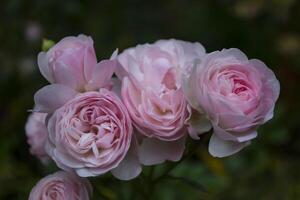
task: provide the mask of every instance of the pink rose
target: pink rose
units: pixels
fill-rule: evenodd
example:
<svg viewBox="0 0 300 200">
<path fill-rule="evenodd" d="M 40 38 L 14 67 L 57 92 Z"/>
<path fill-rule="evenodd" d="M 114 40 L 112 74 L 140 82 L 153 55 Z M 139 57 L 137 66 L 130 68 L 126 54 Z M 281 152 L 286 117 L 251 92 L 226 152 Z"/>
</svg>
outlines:
<svg viewBox="0 0 300 200">
<path fill-rule="evenodd" d="M 216 157 L 222 157 L 234 154 L 249 144 L 251 140 L 257 136 L 257 128 L 272 118 L 275 103 L 278 98 L 280 88 L 279 83 L 274 74 L 264 63 L 259 60 L 253 59 L 249 60 L 239 49 L 225 49 L 221 51 L 216 51 L 208 54 L 203 58 L 195 62 L 189 74 L 183 74 L 184 90 L 189 102 L 198 112 L 198 116 L 193 119 L 198 119 L 198 123 L 208 127 L 208 122 L 205 118 L 209 119 L 214 131 L 209 143 L 209 150 L 210 154 Z"/>
<path fill-rule="evenodd" d="M 45 123 L 46 113 L 32 113 L 28 118 L 25 128 L 27 139 L 27 141 L 30 146 L 30 152 L 31 154 L 36 156 L 44 163 L 48 162 L 49 161 L 49 157 L 46 152 L 44 147 L 45 147 L 46 140 L 47 136 L 47 129 Z"/>
<path fill-rule="evenodd" d="M 52 174 L 47 176 L 42 179 L 35 185 L 30 194 L 29 200 L 89 200 L 89 196 L 91 196 L 92 192 L 92 188 L 90 184 L 87 179 L 81 178 L 73 174 L 61 171 Z"/>
<path fill-rule="evenodd" d="M 134 150 L 129 151 L 132 135 L 132 124 L 126 108 L 118 97 L 112 92 L 102 88 L 99 92 L 92 91 L 79 94 L 70 92 L 71 88 L 65 87 L 65 90 L 58 93 L 62 96 L 51 97 L 45 93 L 45 100 L 48 96 L 48 105 L 44 105 L 44 107 L 50 106 L 48 110 L 51 110 L 51 106 L 56 105 L 55 101 L 61 99 L 65 100 L 62 107 L 58 108 L 52 115 L 48 123 L 48 129 L 49 135 L 46 147 L 46 150 L 61 169 L 68 170 L 75 170 L 78 175 L 83 177 L 100 175 L 112 170 L 112 172 L 117 178 L 126 180 L 133 178 L 139 174 L 141 169 L 137 162 L 136 156 Z M 50 90 L 57 85 L 52 85 L 45 88 Z M 135 148 L 133 144 L 132 148 Z"/>
<path fill-rule="evenodd" d="M 160 40 L 152 44 L 139 45 L 134 48 L 129 48 L 117 57 L 121 66 L 117 70 L 117 75 L 122 81 L 121 93 L 122 99 L 127 108 L 137 130 L 143 135 L 143 139 L 140 143 L 139 150 L 140 161 L 145 165 L 157 164 L 167 160 L 178 161 L 181 157 L 184 150 L 184 141 L 186 133 L 186 125 L 185 123 L 189 116 L 188 106 L 182 91 L 181 86 L 180 75 L 184 69 L 185 64 L 192 61 L 193 59 L 204 55 L 205 51 L 201 44 L 197 43 L 191 43 L 173 39 L 169 40 Z"/>
<path fill-rule="evenodd" d="M 76 37 L 66 37 L 51 48 L 50 48 L 48 52 L 41 52 L 38 56 L 38 62 L 39 68 L 43 76 L 51 83 L 63 84 L 81 92 L 84 91 L 96 90 L 100 88 L 111 88 L 111 77 L 113 73 L 115 63 L 114 58 L 118 52 L 116 52 L 112 55 L 111 60 L 104 60 L 97 64 L 97 61 L 92 38 L 84 35 L 80 35 Z"/>
</svg>

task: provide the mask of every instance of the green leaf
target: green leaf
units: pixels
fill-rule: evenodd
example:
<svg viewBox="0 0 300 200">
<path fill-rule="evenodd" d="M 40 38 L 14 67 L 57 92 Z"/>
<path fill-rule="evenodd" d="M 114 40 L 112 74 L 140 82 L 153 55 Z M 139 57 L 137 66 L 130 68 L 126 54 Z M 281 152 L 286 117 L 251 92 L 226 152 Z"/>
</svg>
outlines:
<svg viewBox="0 0 300 200">
<path fill-rule="evenodd" d="M 55 42 L 51 40 L 45 39 L 44 37 L 42 44 L 42 51 L 48 51 L 51 47 L 55 45 Z"/>
</svg>

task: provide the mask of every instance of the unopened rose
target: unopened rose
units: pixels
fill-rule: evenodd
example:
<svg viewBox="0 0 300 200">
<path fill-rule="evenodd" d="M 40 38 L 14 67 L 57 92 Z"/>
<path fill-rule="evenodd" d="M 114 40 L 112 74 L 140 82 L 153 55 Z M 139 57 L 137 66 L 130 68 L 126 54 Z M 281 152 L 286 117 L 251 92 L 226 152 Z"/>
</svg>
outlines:
<svg viewBox="0 0 300 200">
<path fill-rule="evenodd" d="M 39 53 L 38 58 L 38 62 L 39 68 L 43 76 L 51 83 L 62 84 L 81 92 L 85 91 L 96 90 L 100 88 L 111 88 L 111 77 L 113 73 L 115 64 L 114 59 L 116 53 L 113 54 L 110 60 L 103 60 L 97 64 L 97 61 L 92 38 L 84 35 L 80 35 L 76 37 L 70 36 L 66 37 L 60 41 L 46 52 Z"/>
<path fill-rule="evenodd" d="M 205 124 L 205 118 L 209 120 L 214 130 L 214 132 L 210 140 L 209 147 L 209 151 L 213 156 L 222 157 L 230 155 L 237 152 L 250 143 L 248 142 L 257 136 L 257 128 L 272 118 L 275 103 L 279 95 L 280 88 L 279 83 L 274 74 L 264 63 L 256 59 L 249 60 L 239 49 L 225 49 L 221 51 L 216 51 L 208 54 L 203 58 L 195 60 L 189 74 L 183 74 L 184 90 L 189 102 L 198 112 L 194 118 L 194 124 Z"/>
<path fill-rule="evenodd" d="M 27 122 L 26 123 L 25 128 L 27 139 L 27 141 L 30 146 L 30 152 L 31 154 L 36 156 L 45 164 L 48 160 L 49 162 L 49 157 L 46 152 L 45 150 L 45 146 L 47 135 L 47 130 L 45 122 L 45 119 L 47 114 L 45 113 L 32 113 L 28 118 Z"/>
<path fill-rule="evenodd" d="M 192 61 L 195 57 L 202 57 L 206 52 L 200 43 L 191 43 L 173 39 L 169 40 L 160 40 L 152 44 L 139 45 L 135 47 L 126 50 L 117 57 L 120 64 L 117 75 L 122 80 L 121 97 L 128 110 L 136 128 L 143 137 L 142 142 L 140 142 L 139 153 L 141 162 L 146 165 L 150 165 L 160 163 L 166 160 L 178 161 L 181 157 L 184 149 L 184 139 L 187 132 L 185 123 L 189 115 L 188 107 L 181 86 L 180 75 L 184 69 L 185 64 Z"/>
<path fill-rule="evenodd" d="M 92 188 L 90 184 L 87 179 L 78 177 L 74 174 L 61 171 L 52 174 L 47 176 L 42 179 L 35 185 L 30 194 L 29 200 L 89 200 L 92 193 Z"/>
<path fill-rule="evenodd" d="M 76 95 L 68 101 L 61 107 L 54 112 L 48 123 L 49 138 L 46 148 L 48 153 L 55 161 L 60 168 L 67 170 L 75 170 L 78 175 L 83 177 L 100 175 L 113 170 L 113 174 L 120 179 L 129 179 L 138 175 L 140 171 L 140 166 L 133 167 L 123 163 L 120 165 L 127 167 L 127 171 L 120 172 L 118 167 L 122 161 L 127 162 L 128 160 L 132 163 L 132 154 L 125 157 L 128 153 L 131 142 L 132 134 L 132 126 L 130 118 L 126 108 L 118 97 L 112 92 L 102 88 L 99 92 L 87 92 Z"/>
</svg>

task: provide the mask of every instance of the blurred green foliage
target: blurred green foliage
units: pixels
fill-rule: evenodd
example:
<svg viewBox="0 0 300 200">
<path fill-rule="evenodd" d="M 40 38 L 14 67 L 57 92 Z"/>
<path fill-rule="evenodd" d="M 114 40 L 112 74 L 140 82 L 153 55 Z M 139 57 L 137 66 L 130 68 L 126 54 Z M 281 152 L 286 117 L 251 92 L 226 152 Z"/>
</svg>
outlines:
<svg viewBox="0 0 300 200">
<path fill-rule="evenodd" d="M 40 74 L 37 67 L 36 58 L 44 38 L 58 41 L 64 36 L 82 33 L 93 36 L 98 58 L 108 58 L 115 48 L 122 50 L 140 43 L 152 42 L 162 38 L 176 38 L 191 41 L 200 41 L 210 51 L 233 47 L 239 48 L 251 58 L 262 59 L 276 74 L 281 83 L 281 95 L 276 107 L 274 119 L 259 129 L 259 137 L 253 141 L 251 145 L 238 154 L 224 159 L 215 159 L 208 155 L 206 146 L 201 146 L 193 157 L 183 162 L 172 171 L 171 175 L 184 178 L 175 180 L 171 178 L 160 181 L 157 185 L 153 194 L 154 199 L 280 199 L 300 199 L 300 130 L 299 126 L 300 102 L 300 29 L 300 2 L 295 0 L 246 0 L 242 1 L 226 0 L 161 0 L 143 1 L 83 0 L 79 1 L 71 0 L 2 0 L 0 8 L 0 148 L 0 199 L 27 199 L 31 189 L 38 180 L 57 169 L 54 164 L 46 167 L 29 154 L 24 131 L 24 126 L 28 114 L 27 110 L 32 109 L 34 92 L 47 83 Z M 137 181 L 123 182 L 112 179 L 109 175 L 90 179 L 95 186 L 95 199 L 131 199 L 140 192 Z M 165 166 L 159 166 L 154 173 L 159 173 Z M 208 140 L 204 138 L 201 144 L 206 144 Z M 134 192 L 130 191 L 130 187 L 134 187 Z M 203 192 L 202 185 L 208 192 Z"/>
</svg>

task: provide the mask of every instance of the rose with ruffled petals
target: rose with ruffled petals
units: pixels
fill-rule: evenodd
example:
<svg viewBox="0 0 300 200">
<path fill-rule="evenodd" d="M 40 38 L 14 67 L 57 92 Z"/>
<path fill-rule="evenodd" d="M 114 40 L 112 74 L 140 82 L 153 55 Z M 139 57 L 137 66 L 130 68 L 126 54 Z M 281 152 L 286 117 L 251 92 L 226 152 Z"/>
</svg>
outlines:
<svg viewBox="0 0 300 200">
<path fill-rule="evenodd" d="M 76 37 L 70 36 L 64 38 L 52 47 L 46 52 L 39 53 L 38 58 L 38 66 L 43 76 L 51 83 L 62 84 L 81 92 L 84 91 L 96 90 L 102 88 L 111 88 L 111 80 L 110 80 L 114 70 L 116 51 L 112 56 L 110 60 L 103 60 L 97 64 L 97 61 L 92 38 L 84 35 L 80 35 Z"/>
<path fill-rule="evenodd" d="M 203 56 L 206 52 L 200 43 L 191 43 L 173 39 L 169 40 L 160 40 L 152 44 L 139 45 L 134 48 L 130 48 L 126 50 L 117 57 L 120 65 L 117 71 L 117 76 L 122 80 L 121 97 L 128 110 L 136 128 L 143 136 L 142 142 L 140 142 L 139 153 L 141 162 L 146 165 L 158 164 L 166 160 L 178 161 L 181 157 L 184 149 L 184 139 L 187 132 L 185 122 L 189 116 L 188 106 L 182 91 L 181 86 L 180 75 L 184 69 L 185 64 L 192 61 L 194 58 Z"/>
<path fill-rule="evenodd" d="M 46 152 L 44 147 L 45 147 L 46 140 L 47 136 L 47 127 L 46 129 L 45 119 L 47 115 L 46 113 L 32 113 L 28 118 L 28 119 L 26 123 L 25 128 L 27 139 L 27 141 L 30 146 L 30 152 L 31 154 L 36 156 L 44 163 L 45 163 L 49 161 L 49 157 Z"/>
<path fill-rule="evenodd" d="M 52 174 L 45 177 L 36 184 L 30 193 L 29 200 L 88 200 L 92 193 L 92 188 L 90 184 L 87 179 L 81 178 L 73 174 L 61 171 Z"/>
<path fill-rule="evenodd" d="M 120 173 L 118 167 L 122 161 L 127 162 L 135 162 L 131 159 L 132 155 L 125 157 L 128 153 L 131 142 L 132 134 L 132 124 L 126 108 L 118 97 L 112 92 L 102 88 L 99 92 L 92 91 L 78 94 L 71 98 L 61 107 L 55 111 L 49 120 L 48 127 L 49 136 L 46 148 L 47 152 L 54 160 L 60 168 L 67 170 L 75 170 L 78 175 L 83 177 L 92 176 L 97 176 L 113 170 L 113 174 L 120 179 L 129 179 L 138 175 L 141 170 L 139 166 L 131 168 L 127 163 L 122 163 L 122 166 L 128 166 L 128 171 L 132 170 L 133 174 L 126 174 Z"/>
<path fill-rule="evenodd" d="M 264 63 L 256 59 L 249 60 L 239 49 L 225 49 L 221 51 L 216 51 L 208 54 L 204 57 L 194 61 L 194 65 L 188 74 L 183 74 L 184 90 L 189 102 L 198 112 L 198 117 L 194 117 L 194 124 L 205 124 L 205 118 L 210 120 L 214 132 L 210 140 L 209 147 L 209 151 L 213 156 L 222 157 L 230 155 L 237 152 L 247 145 L 248 145 L 250 140 L 254 139 L 257 135 L 256 129 L 263 124 L 272 118 L 275 103 L 278 98 L 280 89 L 279 83 L 274 74 Z"/>
</svg>

